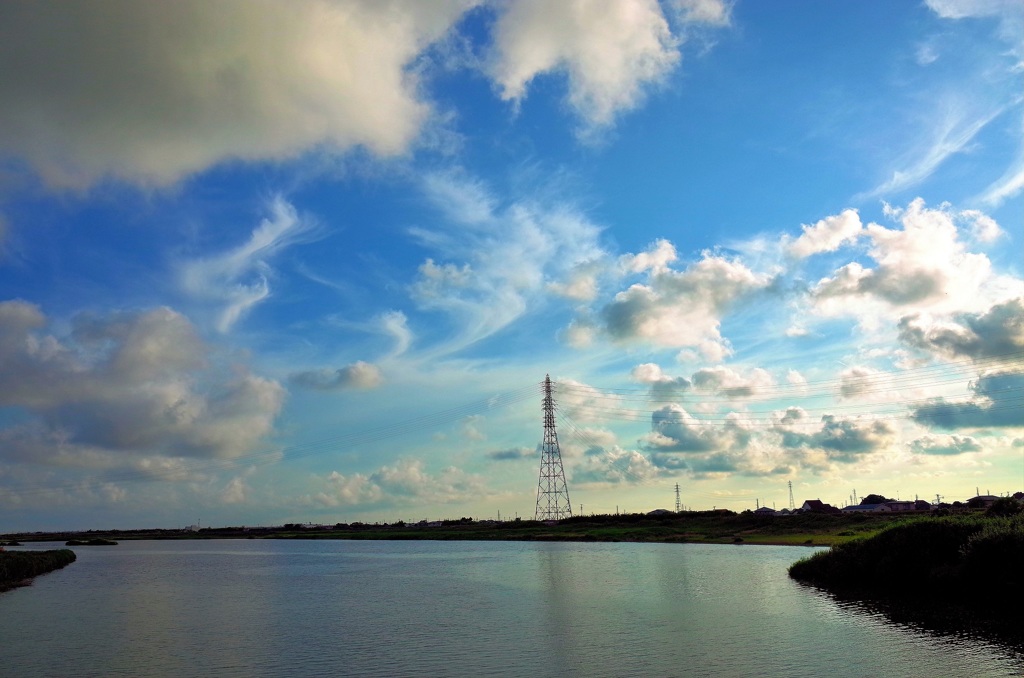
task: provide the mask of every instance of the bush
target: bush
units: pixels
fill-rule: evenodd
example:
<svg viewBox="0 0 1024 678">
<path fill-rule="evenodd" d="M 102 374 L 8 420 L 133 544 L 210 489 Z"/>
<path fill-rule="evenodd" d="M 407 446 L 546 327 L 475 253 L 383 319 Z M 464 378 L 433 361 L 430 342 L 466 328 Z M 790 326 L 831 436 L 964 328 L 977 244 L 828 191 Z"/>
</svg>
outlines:
<svg viewBox="0 0 1024 678">
<path fill-rule="evenodd" d="M 899 523 L 868 539 L 854 540 L 795 563 L 790 569 L 790 576 L 798 580 L 833 590 L 848 592 L 861 591 L 872 595 L 910 597 L 933 594 L 938 590 L 948 597 L 968 598 L 974 596 L 984 600 L 1017 600 L 1015 593 L 1023 593 L 1019 573 L 1024 561 L 1024 514 L 1004 518 L 973 515 L 943 517 Z"/>
<path fill-rule="evenodd" d="M 0 591 L 13 586 L 22 581 L 63 567 L 75 561 L 77 556 L 71 549 L 60 549 L 45 551 L 25 551 L 13 552 L 7 551 L 0 553 Z"/>
</svg>

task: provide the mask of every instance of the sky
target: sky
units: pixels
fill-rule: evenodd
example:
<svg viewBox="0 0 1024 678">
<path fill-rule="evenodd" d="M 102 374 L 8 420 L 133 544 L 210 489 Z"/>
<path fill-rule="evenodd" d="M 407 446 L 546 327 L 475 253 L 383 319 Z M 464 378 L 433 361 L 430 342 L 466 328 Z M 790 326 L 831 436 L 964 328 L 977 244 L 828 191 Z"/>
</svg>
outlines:
<svg viewBox="0 0 1024 678">
<path fill-rule="evenodd" d="M 542 436 L 542 382 L 552 377 L 560 449 L 574 514 L 674 509 L 677 494 L 687 509 L 783 507 L 815 497 L 842 507 L 868 494 L 949 501 L 1024 490 L 1024 10 L 1015 0 L 839 1 L 661 0 L 532 0 L 43 2 L 0 4 L 0 531 L 534 517 Z"/>
</svg>

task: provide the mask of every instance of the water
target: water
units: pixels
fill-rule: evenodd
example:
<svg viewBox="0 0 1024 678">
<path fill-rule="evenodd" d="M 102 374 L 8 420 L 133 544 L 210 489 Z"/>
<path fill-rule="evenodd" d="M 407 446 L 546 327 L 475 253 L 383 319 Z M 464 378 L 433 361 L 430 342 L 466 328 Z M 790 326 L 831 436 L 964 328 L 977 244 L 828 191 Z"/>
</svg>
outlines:
<svg viewBox="0 0 1024 678">
<path fill-rule="evenodd" d="M 119 547 L 77 547 L 78 562 L 38 579 L 32 586 L 0 595 L 0 676 L 42 676 L 822 676 L 1018 676 L 1024 674 L 1024 654 L 977 639 L 937 636 L 888 622 L 884 617 L 839 606 L 828 597 L 793 583 L 786 575 L 787 566 L 810 551 L 793 547 L 565 543 L 288 541 L 123 542 Z"/>
</svg>

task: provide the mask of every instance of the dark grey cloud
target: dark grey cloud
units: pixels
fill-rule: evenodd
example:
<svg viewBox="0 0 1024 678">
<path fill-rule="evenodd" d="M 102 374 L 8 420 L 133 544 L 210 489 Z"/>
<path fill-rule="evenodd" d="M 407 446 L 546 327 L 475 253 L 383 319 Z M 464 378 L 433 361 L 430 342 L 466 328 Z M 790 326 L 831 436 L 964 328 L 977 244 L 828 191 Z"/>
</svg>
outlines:
<svg viewBox="0 0 1024 678">
<path fill-rule="evenodd" d="M 848 463 L 875 452 L 882 448 L 890 442 L 895 432 L 889 424 L 883 421 L 865 422 L 839 418 L 834 415 L 823 415 L 820 429 L 812 433 L 805 433 L 778 427 L 777 432 L 782 436 L 782 446 L 789 449 L 810 448 L 824 450 L 830 459 L 841 462 Z"/>
<path fill-rule="evenodd" d="M 964 428 L 999 427 L 1024 427 L 1024 372 L 1005 372 L 981 376 L 971 387 L 977 399 L 966 402 L 951 402 L 939 397 L 915 409 L 911 415 L 914 420 L 922 424 L 949 430 Z"/>
<path fill-rule="evenodd" d="M 652 436 L 648 441 L 648 448 L 662 452 L 709 452 L 718 448 L 721 441 L 713 428 L 701 425 L 680 407 L 668 404 L 652 413 Z"/>
<path fill-rule="evenodd" d="M 369 389 L 379 386 L 383 380 L 379 368 L 362 360 L 338 369 L 325 369 L 305 371 L 292 374 L 289 378 L 290 383 L 306 389 L 322 391 L 330 391 L 351 388 Z"/>
<path fill-rule="evenodd" d="M 691 382 L 684 377 L 679 377 L 672 379 L 665 379 L 650 384 L 650 393 L 653 399 L 657 401 L 664 401 L 678 398 L 691 387 Z"/>
<path fill-rule="evenodd" d="M 936 436 L 930 435 L 914 440 L 911 444 L 912 451 L 919 454 L 946 456 L 953 456 L 973 452 L 981 451 L 983 447 L 978 440 L 970 436 L 953 435 L 947 436 Z"/>
<path fill-rule="evenodd" d="M 278 383 L 249 373 L 241 366 L 220 366 L 187 318 L 168 308 L 105 315 L 85 314 L 72 318 L 67 338 L 44 333 L 49 322 L 37 306 L 21 301 L 0 302 L 0 407 L 19 412 L 14 424 L 0 420 L 0 458 L 60 465 L 99 465 L 102 455 L 122 455 L 122 464 L 145 455 L 231 458 L 248 452 L 270 430 L 284 400 L 284 390 Z"/>
<path fill-rule="evenodd" d="M 745 398 L 753 396 L 765 388 L 771 386 L 773 382 L 769 373 L 760 368 L 755 368 L 745 375 L 725 366 L 719 366 L 700 369 L 692 375 L 692 382 L 695 389 L 720 395 L 730 398 Z"/>
<path fill-rule="evenodd" d="M 998 357 L 1018 357 L 1024 349 L 1024 298 L 1018 298 L 994 306 L 982 314 L 958 314 L 951 323 L 934 323 L 917 314 L 902 317 L 898 324 L 900 341 L 912 347 L 951 358 L 965 357 L 975 359 Z"/>
<path fill-rule="evenodd" d="M 485 454 L 489 458 L 498 461 L 512 461 L 533 458 L 539 458 L 539 453 L 538 449 L 532 449 L 523 447 L 492 451 Z"/>
<path fill-rule="evenodd" d="M 396 19 L 394 3 L 254 3 L 235 0 L 155 2 L 116 1 L 69 3 L 42 1 L 3 6 L 0 32 L 0 150 L 29 164 L 53 187 L 83 189 L 110 176 L 150 185 L 163 185 L 226 160 L 279 160 L 319 147 L 342 151 L 359 146 L 382 156 L 404 153 L 432 115 L 408 66 L 431 43 L 445 34 L 467 7 L 462 3 L 406 3 Z"/>
</svg>

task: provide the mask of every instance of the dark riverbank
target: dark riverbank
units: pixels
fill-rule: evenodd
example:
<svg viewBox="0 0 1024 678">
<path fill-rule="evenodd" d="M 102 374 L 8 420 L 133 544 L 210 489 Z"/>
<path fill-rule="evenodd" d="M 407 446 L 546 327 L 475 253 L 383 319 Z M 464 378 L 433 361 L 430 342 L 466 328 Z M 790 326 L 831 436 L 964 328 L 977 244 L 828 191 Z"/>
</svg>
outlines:
<svg viewBox="0 0 1024 678">
<path fill-rule="evenodd" d="M 34 577 L 62 568 L 76 560 L 76 554 L 68 548 L 58 550 L 36 551 L 0 551 L 0 592 L 27 584 Z"/>
<path fill-rule="evenodd" d="M 973 515 L 952 516 L 895 524 L 870 538 L 841 544 L 796 563 L 790 569 L 790 577 L 829 592 L 839 600 L 879 610 L 896 621 L 924 627 L 941 632 L 978 632 L 997 637 L 1019 647 L 1024 647 L 1024 628 L 1020 623 L 1020 600 L 1024 599 L 1024 576 L 1019 569 L 1024 557 L 1024 514 L 1008 517 Z"/>
<path fill-rule="evenodd" d="M 295 524 L 271 527 L 225 527 L 194 530 L 145 529 L 141 530 L 93 530 L 85 532 L 52 532 L 18 533 L 1 536 L 23 542 L 105 539 L 111 540 L 214 539 L 246 538 L 250 539 L 483 540 L 497 541 L 522 540 L 742 544 L 829 546 L 872 535 L 897 522 L 931 519 L 927 514 L 869 514 L 837 515 L 810 513 L 782 516 L 756 516 L 749 512 L 710 511 L 700 512 L 667 513 L 662 515 L 632 514 L 580 516 L 549 524 L 530 520 L 496 521 L 463 519 L 424 524 L 394 523 L 390 524 L 341 523 L 315 526 Z"/>
</svg>

